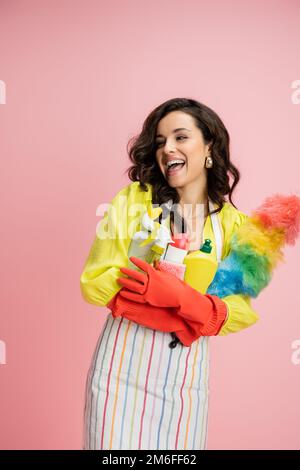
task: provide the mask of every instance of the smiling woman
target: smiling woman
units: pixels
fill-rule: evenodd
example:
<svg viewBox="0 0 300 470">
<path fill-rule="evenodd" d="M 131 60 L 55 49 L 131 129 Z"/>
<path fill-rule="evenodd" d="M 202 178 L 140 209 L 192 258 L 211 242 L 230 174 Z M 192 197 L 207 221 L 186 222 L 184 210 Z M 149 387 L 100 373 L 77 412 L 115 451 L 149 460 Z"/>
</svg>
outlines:
<svg viewBox="0 0 300 470">
<path fill-rule="evenodd" d="M 203 164 L 204 152 L 208 153 L 209 144 L 205 146 L 201 130 L 195 125 L 194 120 L 190 115 L 180 111 L 173 111 L 163 118 L 158 124 L 156 142 L 157 144 L 156 157 L 160 169 L 168 181 L 169 185 L 173 187 L 180 186 L 180 182 L 184 177 L 185 187 L 188 180 L 190 174 L 193 180 L 197 180 L 203 169 Z M 188 124 L 189 128 L 183 127 L 178 127 L 171 129 L 178 123 Z M 163 136 L 162 132 L 167 133 L 167 139 L 161 140 Z M 189 136 L 180 134 L 184 130 Z"/>
<path fill-rule="evenodd" d="M 217 204 L 216 212 L 220 211 L 225 201 L 226 194 L 233 205 L 232 199 L 232 193 L 239 180 L 240 176 L 238 169 L 230 162 L 229 145 L 229 135 L 223 123 L 217 114 L 204 104 L 191 99 L 176 98 L 166 102 L 154 109 L 146 119 L 141 134 L 130 142 L 129 156 L 133 164 L 128 170 L 129 178 L 133 181 L 140 181 L 142 187 L 146 190 L 145 183 L 150 183 L 153 187 L 153 202 L 159 205 L 166 202 L 172 197 L 173 203 L 192 204 L 193 214 L 197 203 L 206 204 L 208 196 Z M 185 162 L 175 165 L 175 160 Z M 173 161 L 174 165 L 169 168 L 169 162 Z M 233 179 L 230 186 L 230 175 Z"/>
<path fill-rule="evenodd" d="M 188 267 L 202 280 L 206 274 L 196 255 L 203 238 L 210 240 L 212 249 L 207 255 L 216 266 L 228 254 L 231 240 L 237 229 L 248 217 L 236 209 L 231 199 L 233 190 L 239 180 L 239 172 L 229 159 L 229 135 L 222 121 L 215 112 L 203 104 L 191 99 L 174 98 L 158 106 L 146 119 L 141 133 L 131 144 L 129 155 L 132 165 L 127 172 L 132 182 L 117 194 L 112 203 L 116 210 L 116 237 L 112 239 L 95 239 L 81 276 L 81 289 L 85 300 L 99 306 L 107 306 L 111 311 L 100 335 L 89 371 L 86 386 L 84 449 L 152 449 L 156 450 L 205 449 L 208 417 L 209 336 L 237 332 L 255 323 L 258 317 L 246 295 L 232 295 L 222 298 L 204 293 L 192 286 L 192 277 L 187 275 L 185 280 L 180 280 L 142 264 L 146 274 L 141 277 L 143 282 L 124 281 L 124 273 L 138 275 L 128 268 L 131 239 L 121 240 L 118 235 L 129 217 L 131 204 L 144 204 L 151 213 L 153 205 L 162 207 L 159 223 L 169 225 L 172 232 L 186 232 L 188 223 L 198 222 L 195 237 L 189 247 L 189 260 Z M 128 211 L 121 210 L 118 202 L 122 195 L 128 198 Z M 108 222 L 108 213 L 101 222 L 101 226 Z M 170 199 L 175 210 L 169 210 Z"/>
</svg>

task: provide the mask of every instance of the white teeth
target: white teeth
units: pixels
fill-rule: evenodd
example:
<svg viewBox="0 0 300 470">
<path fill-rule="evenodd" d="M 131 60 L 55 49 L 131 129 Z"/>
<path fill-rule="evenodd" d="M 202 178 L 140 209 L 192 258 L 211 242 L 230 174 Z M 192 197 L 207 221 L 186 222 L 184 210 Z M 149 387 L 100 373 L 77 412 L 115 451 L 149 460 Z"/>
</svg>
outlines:
<svg viewBox="0 0 300 470">
<path fill-rule="evenodd" d="M 186 163 L 182 160 L 178 159 L 177 160 L 173 160 L 166 163 L 168 164 L 166 164 L 168 168 L 172 165 L 176 163 Z"/>
</svg>

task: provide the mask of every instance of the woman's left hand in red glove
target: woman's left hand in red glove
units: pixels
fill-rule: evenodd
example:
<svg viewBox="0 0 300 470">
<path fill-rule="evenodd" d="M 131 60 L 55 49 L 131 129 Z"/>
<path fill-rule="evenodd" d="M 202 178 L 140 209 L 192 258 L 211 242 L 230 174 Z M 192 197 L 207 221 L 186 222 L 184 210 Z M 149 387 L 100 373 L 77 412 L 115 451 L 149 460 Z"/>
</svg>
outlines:
<svg viewBox="0 0 300 470">
<path fill-rule="evenodd" d="M 111 310 L 114 318 L 122 316 L 143 326 L 153 329 L 165 332 L 189 331 L 188 325 L 186 321 L 176 314 L 175 310 L 171 308 L 156 307 L 146 303 L 141 306 L 141 303 L 132 301 L 121 295 L 122 288 L 107 305 Z"/>
</svg>

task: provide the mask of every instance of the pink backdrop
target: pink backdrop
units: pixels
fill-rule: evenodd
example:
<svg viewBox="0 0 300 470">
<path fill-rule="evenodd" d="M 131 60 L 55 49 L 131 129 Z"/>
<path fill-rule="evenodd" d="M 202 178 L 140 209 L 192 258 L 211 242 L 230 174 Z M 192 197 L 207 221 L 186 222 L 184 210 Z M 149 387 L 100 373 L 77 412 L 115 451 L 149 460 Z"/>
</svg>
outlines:
<svg viewBox="0 0 300 470">
<path fill-rule="evenodd" d="M 0 366 L 1 395 L 0 408 L 0 445 L 2 449 L 80 449 L 81 445 L 84 387 L 89 362 L 108 310 L 87 304 L 80 295 L 79 278 L 96 230 L 98 204 L 110 201 L 116 192 L 129 182 L 123 174 L 128 165 L 126 146 L 128 139 L 140 131 L 143 120 L 154 107 L 167 99 L 180 96 L 195 98 L 213 108 L 223 119 L 231 136 L 232 159 L 241 170 L 242 178 L 234 199 L 239 209 L 248 213 L 273 192 L 299 193 L 299 163 L 300 83 L 299 79 L 300 5 L 298 1 L 151 1 L 105 1 L 0 0 L 0 73 L 2 100 L 0 107 L 1 197 L 1 317 L 0 340 L 7 359 Z M 299 421 L 300 354 L 293 354 L 292 343 L 300 339 L 299 288 L 299 244 L 286 250 L 286 262 L 277 269 L 272 282 L 253 303 L 261 319 L 254 327 L 237 334 L 211 339 L 211 386 L 208 449 L 300 449 Z"/>
</svg>

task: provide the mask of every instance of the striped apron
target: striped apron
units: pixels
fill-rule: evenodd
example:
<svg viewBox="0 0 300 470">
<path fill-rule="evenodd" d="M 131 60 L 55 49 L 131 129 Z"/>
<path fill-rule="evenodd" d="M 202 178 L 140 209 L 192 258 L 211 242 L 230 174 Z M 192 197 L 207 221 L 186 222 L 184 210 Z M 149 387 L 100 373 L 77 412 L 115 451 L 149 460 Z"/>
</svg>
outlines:
<svg viewBox="0 0 300 470">
<path fill-rule="evenodd" d="M 206 448 L 208 413 L 209 377 L 209 336 L 199 337 L 189 348 L 179 344 L 173 350 L 169 346 L 171 334 L 144 327 L 122 317 L 114 318 L 110 312 L 107 317 L 96 346 L 86 380 L 83 437 L 83 449 L 98 450 L 202 450 Z M 218 214 L 211 214 L 210 218 L 216 259 L 220 261 L 222 256 L 223 234 Z M 208 237 L 204 224 L 203 240 Z M 210 210 L 215 208 L 209 200 Z"/>
</svg>

